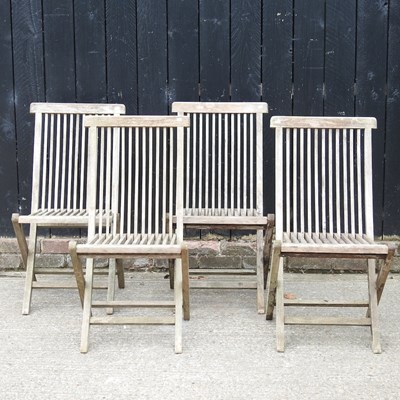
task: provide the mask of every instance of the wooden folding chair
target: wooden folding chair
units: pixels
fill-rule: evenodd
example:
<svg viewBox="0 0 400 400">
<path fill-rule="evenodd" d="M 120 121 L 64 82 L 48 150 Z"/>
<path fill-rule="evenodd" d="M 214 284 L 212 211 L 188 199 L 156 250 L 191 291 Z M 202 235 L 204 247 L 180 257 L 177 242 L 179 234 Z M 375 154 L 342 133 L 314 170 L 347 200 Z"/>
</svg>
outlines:
<svg viewBox="0 0 400 400">
<path fill-rule="evenodd" d="M 83 308 L 81 352 L 88 352 L 89 325 L 120 324 L 175 324 L 175 353 L 182 353 L 182 311 L 185 321 L 189 318 L 188 250 L 183 241 L 182 209 L 183 140 L 184 127 L 189 126 L 189 118 L 166 116 L 122 116 L 120 117 L 85 117 L 85 125 L 89 130 L 88 203 L 89 216 L 88 239 L 86 244 L 70 243 L 70 251 Z M 93 258 L 116 258 L 117 268 L 122 272 L 122 259 L 138 257 L 154 259 L 158 258 L 175 260 L 175 301 L 92 301 L 93 275 Z M 92 309 L 97 307 L 104 308 L 173 308 L 170 315 L 158 317 L 142 316 L 108 316 L 104 317 L 92 315 Z M 176 216 L 176 230 L 171 221 L 167 222 L 167 214 Z M 87 257 L 85 276 L 83 275 L 81 257 Z M 96 209 L 105 217 L 96 222 Z"/>
<path fill-rule="evenodd" d="M 34 145 L 31 212 L 29 215 L 12 214 L 12 222 L 19 246 L 23 262 L 26 269 L 26 276 L 22 314 L 29 314 L 33 289 L 59 289 L 76 288 L 75 282 L 69 285 L 65 282 L 40 282 L 36 279 L 36 275 L 40 274 L 40 269 L 35 269 L 37 237 L 37 231 L 38 227 L 57 228 L 87 227 L 88 221 L 88 214 L 86 208 L 86 178 L 87 134 L 82 124 L 82 116 L 90 114 L 118 115 L 125 113 L 125 106 L 121 104 L 38 103 L 31 103 L 30 112 L 35 114 Z M 22 224 L 30 225 L 28 244 L 23 229 Z M 115 278 L 110 275 L 110 280 Z"/>
<path fill-rule="evenodd" d="M 310 117 L 296 117 L 276 116 L 271 119 L 271 127 L 276 128 L 276 230 L 272 253 L 271 271 L 269 275 L 266 318 L 271 320 L 276 305 L 276 319 L 277 351 L 284 351 L 284 324 L 349 325 L 370 326 L 372 337 L 372 349 L 374 353 L 381 353 L 378 314 L 378 305 L 390 267 L 395 249 L 386 245 L 374 243 L 372 185 L 372 163 L 371 130 L 376 128 L 376 120 L 372 118 Z M 283 261 L 285 257 L 347 258 L 365 259 L 368 279 L 368 300 L 363 301 L 343 300 L 325 300 L 285 299 L 283 288 Z M 359 318 L 339 317 L 307 317 L 286 315 L 284 309 L 289 306 L 314 307 L 366 307 L 368 312 Z"/>
<path fill-rule="evenodd" d="M 210 229 L 256 230 L 257 245 L 256 256 L 256 283 L 237 279 L 214 280 L 210 279 L 192 279 L 190 284 L 192 288 L 257 288 L 257 307 L 259 313 L 265 313 L 264 289 L 265 285 L 263 255 L 264 245 L 263 232 L 267 231 L 266 242 L 271 241 L 274 216 L 264 217 L 263 202 L 263 118 L 268 111 L 267 103 L 257 103 L 244 102 L 240 103 L 188 102 L 174 102 L 171 110 L 181 116 L 190 116 L 191 124 L 185 136 L 185 155 L 184 210 L 183 223 L 185 228 Z M 233 269 L 192 269 L 190 273 L 206 277 L 210 275 L 225 275 L 225 278 L 232 276 L 245 274 L 250 271 Z M 267 244 L 265 258 L 268 259 L 269 246 Z"/>
</svg>

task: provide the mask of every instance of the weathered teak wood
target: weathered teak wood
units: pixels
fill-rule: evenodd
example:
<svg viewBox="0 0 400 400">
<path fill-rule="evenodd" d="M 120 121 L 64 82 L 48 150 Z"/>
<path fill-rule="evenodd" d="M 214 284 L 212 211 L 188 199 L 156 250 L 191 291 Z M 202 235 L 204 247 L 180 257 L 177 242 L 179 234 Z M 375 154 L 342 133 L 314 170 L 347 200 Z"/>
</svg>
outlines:
<svg viewBox="0 0 400 400">
<path fill-rule="evenodd" d="M 284 351 L 284 324 L 345 325 L 370 325 L 372 337 L 372 349 L 374 353 L 381 353 L 378 304 L 389 272 L 395 248 L 374 242 L 372 198 L 372 156 L 371 133 L 376 126 L 375 118 L 323 117 L 295 117 L 277 116 L 271 118 L 271 125 L 276 131 L 276 154 L 275 158 L 276 188 L 275 214 L 276 220 L 275 239 L 272 252 L 271 270 L 268 278 L 267 319 L 272 319 L 275 305 L 276 309 L 277 351 Z M 333 258 L 357 258 L 365 260 L 368 279 L 368 297 L 366 301 L 303 299 L 284 299 L 283 284 L 283 259 L 289 257 L 306 257 Z M 287 306 L 312 307 L 367 307 L 367 314 L 358 318 L 286 316 L 284 312 Z"/>
<path fill-rule="evenodd" d="M 29 314 L 33 288 L 45 288 L 46 284 L 33 284 L 39 271 L 35 270 L 35 264 L 37 233 L 39 227 L 61 228 L 74 227 L 86 227 L 88 222 L 88 214 L 86 208 L 86 185 L 87 133 L 83 127 L 82 119 L 86 115 L 117 115 L 125 113 L 125 106 L 121 104 L 46 103 L 32 103 L 29 111 L 35 115 L 31 214 L 27 215 L 12 214 L 12 222 L 19 246 L 23 263 L 26 269 L 26 276 L 22 314 Z M 29 244 L 26 238 L 22 227 L 23 223 L 29 225 Z M 59 288 L 65 288 L 66 284 L 60 283 Z M 56 288 L 57 284 L 52 282 L 51 287 Z"/>
<path fill-rule="evenodd" d="M 185 228 L 208 229 L 256 230 L 257 252 L 256 283 L 207 280 L 200 281 L 190 280 L 192 288 L 257 288 L 257 307 L 259 313 L 264 313 L 264 265 L 267 266 L 269 261 L 269 249 L 263 252 L 264 246 L 263 232 L 267 231 L 267 236 L 272 236 L 273 218 L 264 215 L 263 204 L 263 117 L 268 111 L 267 103 L 253 102 L 174 102 L 171 110 L 181 116 L 189 116 L 192 124 L 187 129 L 185 137 L 184 204 L 183 223 Z M 173 273 L 171 273 L 171 285 L 173 280 Z M 267 238 L 266 243 L 271 244 Z"/>
<path fill-rule="evenodd" d="M 89 129 L 89 153 L 87 185 L 88 198 L 87 203 L 89 218 L 87 242 L 82 244 L 70 243 L 69 248 L 83 309 L 81 345 L 80 350 L 84 353 L 88 351 L 89 331 L 91 325 L 118 324 L 171 324 L 175 325 L 175 353 L 182 353 L 182 320 L 190 320 L 189 295 L 188 250 L 183 238 L 183 140 L 184 128 L 189 126 L 189 117 L 157 116 L 144 116 L 98 117 L 85 117 L 84 125 Z M 92 301 L 93 281 L 93 259 L 98 258 L 108 258 L 115 259 L 116 269 L 122 269 L 122 259 L 135 257 L 160 258 L 174 261 L 174 301 L 121 301 L 110 298 L 100 301 Z M 157 317 L 108 316 L 104 317 L 93 316 L 92 308 L 139 308 L 171 308 L 175 316 Z M 173 227 L 172 221 L 167 221 L 167 215 L 176 215 L 176 223 Z M 84 276 L 81 257 L 86 257 L 86 272 Z"/>
</svg>

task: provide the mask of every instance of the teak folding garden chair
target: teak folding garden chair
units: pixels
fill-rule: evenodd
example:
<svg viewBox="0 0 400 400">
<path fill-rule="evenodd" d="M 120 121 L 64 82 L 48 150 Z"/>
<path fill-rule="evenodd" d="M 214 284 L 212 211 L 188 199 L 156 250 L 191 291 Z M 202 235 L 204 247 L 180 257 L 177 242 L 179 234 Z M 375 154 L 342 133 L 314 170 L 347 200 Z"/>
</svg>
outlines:
<svg viewBox="0 0 400 400">
<path fill-rule="evenodd" d="M 371 132 L 376 126 L 376 118 L 326 117 L 296 117 L 276 116 L 271 119 L 271 127 L 276 128 L 276 230 L 272 253 L 271 269 L 268 281 L 267 319 L 272 319 L 274 309 L 276 305 L 276 319 L 277 351 L 284 351 L 284 324 L 329 325 L 354 325 L 369 326 L 372 334 L 372 349 L 374 353 L 381 353 L 378 313 L 378 305 L 390 267 L 395 248 L 374 242 L 372 184 L 372 163 Z M 345 300 L 325 300 L 286 299 L 283 290 L 283 260 L 286 257 L 357 258 L 365 260 L 368 279 L 368 300 L 363 301 Z M 290 306 L 309 307 L 366 307 L 368 312 L 359 318 L 341 317 L 304 317 L 285 314 L 285 309 Z"/>
<path fill-rule="evenodd" d="M 35 115 L 33 167 L 31 213 L 28 215 L 12 214 L 12 221 L 24 265 L 26 269 L 26 276 L 22 314 L 29 314 L 33 289 L 77 288 L 74 282 L 72 286 L 65 282 L 59 283 L 39 282 L 35 277 L 41 272 L 35 266 L 38 227 L 57 228 L 87 227 L 88 215 L 86 208 L 86 180 L 87 134 L 82 124 L 82 119 L 84 115 L 92 114 L 117 115 L 125 113 L 125 106 L 121 104 L 38 103 L 32 103 L 29 111 Z M 22 227 L 23 223 L 29 225 L 29 242 L 28 244 Z"/>
<path fill-rule="evenodd" d="M 190 285 L 194 288 L 257 288 L 257 307 L 259 313 L 265 313 L 264 290 L 265 285 L 263 255 L 264 243 L 263 232 L 268 231 L 266 238 L 271 238 L 272 234 L 273 216 L 267 217 L 263 215 L 263 117 L 268 111 L 267 103 L 233 102 L 174 102 L 171 110 L 181 116 L 190 116 L 191 124 L 185 136 L 184 207 L 183 223 L 185 228 L 209 229 L 256 230 L 257 234 L 256 268 L 257 282 L 231 280 L 192 279 Z M 192 269 L 190 274 L 199 274 L 205 277 L 209 274 L 230 276 L 246 273 L 250 271 L 232 269 Z M 266 246 L 267 254 L 270 246 Z"/>
<path fill-rule="evenodd" d="M 183 242 L 182 207 L 183 139 L 184 127 L 189 126 L 189 118 L 168 116 L 122 116 L 120 117 L 86 117 L 84 122 L 89 131 L 88 204 L 89 215 L 88 239 L 86 244 L 70 243 L 70 251 L 79 291 L 83 305 L 81 352 L 88 352 L 89 325 L 120 324 L 138 324 L 142 325 L 175 324 L 175 353 L 182 353 L 182 316 L 188 321 L 189 314 L 188 250 Z M 92 301 L 93 275 L 93 258 L 116 258 L 117 268 L 122 272 L 122 258 L 175 259 L 175 278 L 174 301 Z M 91 311 L 95 308 L 172 308 L 167 316 L 94 316 Z M 171 221 L 167 222 L 167 214 L 176 216 L 176 230 Z M 86 272 L 84 277 L 82 269 L 81 257 L 86 257 Z M 105 216 L 96 222 L 96 210 L 100 210 L 100 214 Z"/>
</svg>

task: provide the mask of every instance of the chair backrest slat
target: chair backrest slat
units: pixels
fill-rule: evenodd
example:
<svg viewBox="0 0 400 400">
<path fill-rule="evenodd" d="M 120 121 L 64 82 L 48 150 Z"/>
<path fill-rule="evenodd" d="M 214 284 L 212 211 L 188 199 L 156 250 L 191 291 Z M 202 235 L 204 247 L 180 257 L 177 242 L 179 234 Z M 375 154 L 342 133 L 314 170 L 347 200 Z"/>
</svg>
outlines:
<svg viewBox="0 0 400 400">
<path fill-rule="evenodd" d="M 272 117 L 271 124 L 276 130 L 276 234 L 278 239 L 283 237 L 283 233 L 352 234 L 365 234 L 373 239 L 371 130 L 376 127 L 376 120 L 371 118 L 295 117 Z"/>
<path fill-rule="evenodd" d="M 188 210 L 193 209 L 220 210 L 226 214 L 234 212 L 245 215 L 248 209 L 255 210 L 259 216 L 263 214 L 263 115 L 269 111 L 266 103 L 235 103 L 191 102 L 174 102 L 171 110 L 181 116 L 190 116 L 191 124 L 185 136 L 185 185 L 184 208 Z"/>
<path fill-rule="evenodd" d="M 182 219 L 183 195 L 183 129 L 189 125 L 189 117 L 163 117 L 125 116 L 123 117 L 85 117 L 85 126 L 89 128 L 89 168 L 88 182 L 89 240 L 97 235 L 118 233 L 122 237 L 129 237 L 133 234 L 139 234 L 149 238 L 153 235 L 162 234 L 173 235 L 172 215 L 176 215 L 176 232 L 179 242 L 183 237 Z M 102 223 L 96 223 L 95 210 L 104 215 Z M 167 226 L 167 213 L 170 217 Z"/>
<path fill-rule="evenodd" d="M 86 115 L 117 115 L 125 113 L 125 106 L 120 104 L 91 104 L 69 103 L 31 103 L 30 112 L 35 114 L 34 162 L 33 167 L 31 212 L 36 212 L 39 208 L 43 209 L 84 210 L 86 206 L 85 194 L 86 188 L 86 145 L 87 139 L 85 130 L 82 124 L 82 118 Z"/>
</svg>

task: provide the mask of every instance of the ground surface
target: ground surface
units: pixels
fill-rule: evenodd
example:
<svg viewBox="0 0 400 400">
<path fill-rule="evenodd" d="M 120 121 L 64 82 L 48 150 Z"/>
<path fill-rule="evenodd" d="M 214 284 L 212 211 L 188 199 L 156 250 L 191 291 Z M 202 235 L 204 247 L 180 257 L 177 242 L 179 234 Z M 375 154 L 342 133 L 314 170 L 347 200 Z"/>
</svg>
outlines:
<svg viewBox="0 0 400 400">
<path fill-rule="evenodd" d="M 275 351 L 275 321 L 266 321 L 265 317 L 256 313 L 255 290 L 191 290 L 192 320 L 184 323 L 184 353 L 176 356 L 173 351 L 173 327 L 91 327 L 89 354 L 79 354 L 81 314 L 77 293 L 73 291 L 34 291 L 31 315 L 21 316 L 24 275 L 16 273 L 0 275 L 0 399 L 250 399 L 400 399 L 400 276 L 394 276 L 389 278 L 381 303 L 382 354 L 374 355 L 370 349 L 370 329 L 363 327 L 286 327 L 286 353 L 280 354 Z M 298 297 L 323 296 L 330 298 L 337 292 L 343 297 L 353 296 L 361 299 L 366 291 L 365 275 L 313 275 L 287 274 L 285 290 Z M 135 293 L 140 297 L 156 293 L 165 300 L 172 295 L 162 273 L 138 273 L 127 277 L 127 289 L 117 292 L 119 296 L 128 298 Z"/>
</svg>

